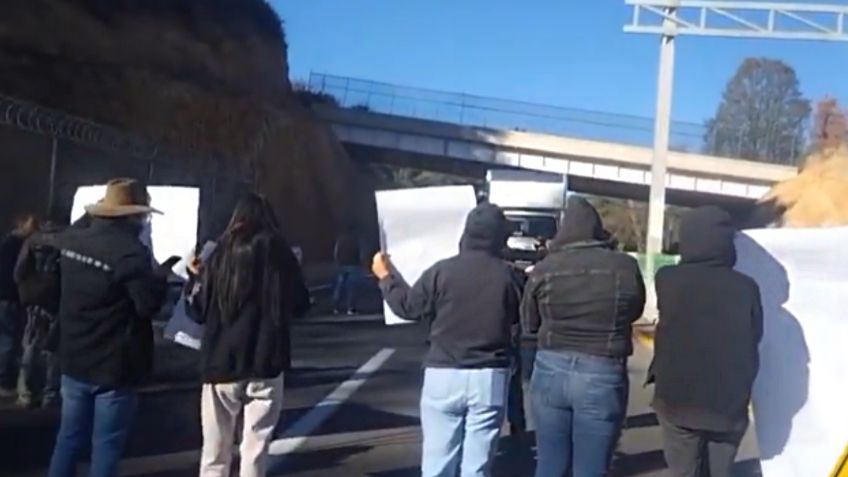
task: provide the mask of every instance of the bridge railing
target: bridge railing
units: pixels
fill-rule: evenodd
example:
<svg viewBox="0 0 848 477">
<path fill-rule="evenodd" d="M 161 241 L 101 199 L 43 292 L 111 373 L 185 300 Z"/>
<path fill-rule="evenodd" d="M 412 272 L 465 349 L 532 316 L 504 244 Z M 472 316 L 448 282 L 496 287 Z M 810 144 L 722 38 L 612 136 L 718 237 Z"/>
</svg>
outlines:
<svg viewBox="0 0 848 477">
<path fill-rule="evenodd" d="M 473 126 L 546 133 L 578 138 L 650 147 L 653 141 L 653 122 L 651 118 L 537 104 L 402 86 L 368 80 L 312 72 L 309 79 L 309 91 L 333 97 L 340 107 L 365 109 L 373 112 Z M 702 124 L 672 121 L 670 149 L 683 152 L 706 152 L 710 131 Z M 731 141 L 730 147 L 723 147 L 722 156 L 743 157 L 733 146 Z"/>
</svg>

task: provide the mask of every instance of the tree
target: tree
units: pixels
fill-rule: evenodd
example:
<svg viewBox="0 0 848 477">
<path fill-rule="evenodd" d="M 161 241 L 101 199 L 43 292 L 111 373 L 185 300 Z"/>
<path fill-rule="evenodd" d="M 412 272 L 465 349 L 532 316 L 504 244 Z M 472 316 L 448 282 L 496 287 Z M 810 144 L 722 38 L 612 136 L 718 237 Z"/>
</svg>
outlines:
<svg viewBox="0 0 848 477">
<path fill-rule="evenodd" d="M 848 143 L 848 120 L 845 113 L 840 107 L 837 100 L 833 98 L 827 97 L 817 103 L 812 136 L 812 144 L 814 152 L 839 146 L 841 144 Z"/>
<path fill-rule="evenodd" d="M 615 238 L 620 248 L 625 251 L 644 253 L 647 235 L 648 209 L 648 203 L 629 199 L 619 199 L 604 197 L 590 197 L 590 202 L 595 206 L 602 218 L 605 227 Z M 669 247 L 673 246 L 679 234 L 679 227 L 680 217 L 685 209 L 674 206 L 666 206 L 666 213 L 665 252 L 669 254 Z"/>
<path fill-rule="evenodd" d="M 705 139 L 707 152 L 711 154 L 773 163 L 794 164 L 801 156 L 805 148 L 805 126 L 811 111 L 810 102 L 802 96 L 795 71 L 782 61 L 760 58 L 749 58 L 744 61 L 727 85 L 715 116 L 706 123 L 707 131 Z"/>
</svg>

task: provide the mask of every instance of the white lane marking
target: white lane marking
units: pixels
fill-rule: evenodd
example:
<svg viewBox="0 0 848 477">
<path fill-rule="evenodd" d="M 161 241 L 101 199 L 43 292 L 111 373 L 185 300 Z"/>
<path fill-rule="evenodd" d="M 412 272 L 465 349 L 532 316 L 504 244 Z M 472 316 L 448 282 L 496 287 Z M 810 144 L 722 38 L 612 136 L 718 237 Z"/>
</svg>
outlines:
<svg viewBox="0 0 848 477">
<path fill-rule="evenodd" d="M 381 350 L 359 368 L 351 378 L 342 383 L 321 402 L 315 406 L 304 416 L 284 431 L 283 438 L 271 442 L 269 449 L 269 456 L 279 456 L 292 452 L 302 445 L 309 437 L 313 433 L 334 414 L 340 404 L 347 400 L 363 385 L 370 376 L 386 363 L 391 356 L 395 353 L 395 349 L 387 348 Z"/>
<path fill-rule="evenodd" d="M 337 411 L 338 407 L 351 397 L 381 367 L 389 360 L 396 350 L 392 348 L 384 348 L 374 355 L 355 372 L 351 378 L 338 385 L 334 390 L 291 426 L 284 431 L 283 437 L 271 442 L 269 452 L 270 456 L 281 456 L 294 451 L 306 443 L 312 434 Z M 200 450 L 191 450 L 160 455 L 129 458 L 122 460 L 119 469 L 118 475 L 127 477 L 144 475 L 188 468 L 198 464 L 200 456 Z"/>
</svg>

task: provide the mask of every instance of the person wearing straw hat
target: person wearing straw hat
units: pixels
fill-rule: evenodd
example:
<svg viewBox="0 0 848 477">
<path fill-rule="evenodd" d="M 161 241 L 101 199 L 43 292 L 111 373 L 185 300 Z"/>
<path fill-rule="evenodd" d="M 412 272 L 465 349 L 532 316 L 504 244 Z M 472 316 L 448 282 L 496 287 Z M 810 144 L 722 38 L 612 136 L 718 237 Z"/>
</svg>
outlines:
<svg viewBox="0 0 848 477">
<path fill-rule="evenodd" d="M 85 209 L 91 224 L 84 228 L 71 228 L 56 239 L 60 250 L 61 290 L 59 313 L 62 416 L 48 475 L 52 477 L 73 477 L 84 449 L 91 445 L 90 477 L 107 477 L 115 475 L 137 405 L 137 388 L 151 375 L 153 359 L 153 336 L 151 319 L 160 309 L 164 300 L 169 263 L 154 269 L 150 251 L 138 237 L 152 213 L 161 213 L 151 207 L 148 193 L 143 185 L 133 179 L 115 179 L 108 182 L 104 198 Z"/>
</svg>

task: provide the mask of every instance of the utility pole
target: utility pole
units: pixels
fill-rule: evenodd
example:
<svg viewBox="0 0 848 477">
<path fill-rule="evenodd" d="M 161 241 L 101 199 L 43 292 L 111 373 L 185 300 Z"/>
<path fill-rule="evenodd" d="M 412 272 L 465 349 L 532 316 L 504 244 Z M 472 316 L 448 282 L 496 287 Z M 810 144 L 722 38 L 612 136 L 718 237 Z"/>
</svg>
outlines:
<svg viewBox="0 0 848 477">
<path fill-rule="evenodd" d="M 652 282 L 655 271 L 655 257 L 662 252 L 664 235 L 664 219 L 666 204 L 667 163 L 670 133 L 676 38 L 681 35 L 720 37 L 848 42 L 848 5 L 800 4 L 759 1 L 677 0 L 624 0 L 633 10 L 632 22 L 624 27 L 624 31 L 630 33 L 653 34 L 660 36 L 660 49 L 653 153 L 649 199 L 649 213 L 646 246 L 646 278 Z"/>
</svg>

